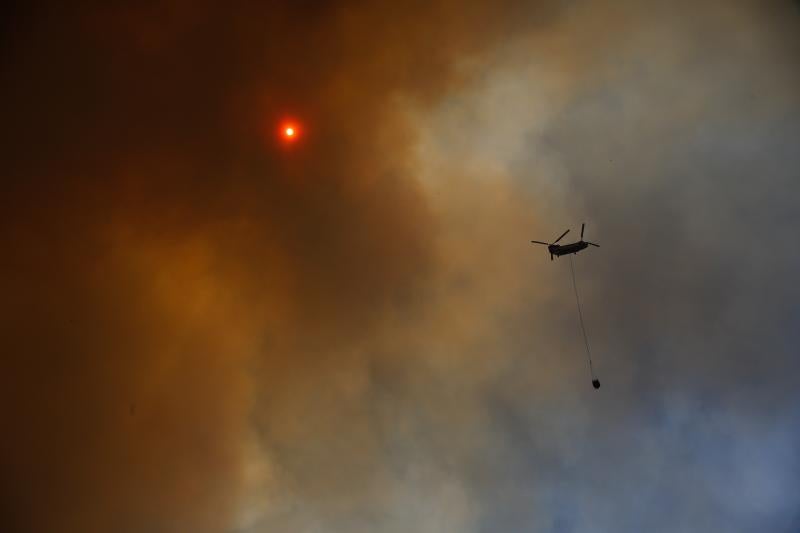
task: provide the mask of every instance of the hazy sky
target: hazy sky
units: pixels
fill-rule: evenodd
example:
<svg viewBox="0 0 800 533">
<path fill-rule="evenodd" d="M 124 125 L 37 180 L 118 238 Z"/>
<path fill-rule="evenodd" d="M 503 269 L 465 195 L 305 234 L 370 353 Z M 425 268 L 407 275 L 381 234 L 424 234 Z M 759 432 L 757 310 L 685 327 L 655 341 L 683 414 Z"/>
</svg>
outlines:
<svg viewBox="0 0 800 533">
<path fill-rule="evenodd" d="M 0 530 L 7 532 L 144 533 L 345 533 L 796 532 L 800 522 L 800 287 L 800 61 L 800 4 L 789 0 L 458 2 L 172 2 L 21 3 L 5 12 L 0 26 L 2 186 L 0 198 L 0 422 Z M 577 236 L 584 221 L 588 239 L 601 244 L 574 257 L 600 388 L 591 387 L 566 258 L 551 262 L 545 249 L 528 241 Z M 276 131 L 288 116 L 301 126 L 296 142 L 281 142 Z"/>
</svg>

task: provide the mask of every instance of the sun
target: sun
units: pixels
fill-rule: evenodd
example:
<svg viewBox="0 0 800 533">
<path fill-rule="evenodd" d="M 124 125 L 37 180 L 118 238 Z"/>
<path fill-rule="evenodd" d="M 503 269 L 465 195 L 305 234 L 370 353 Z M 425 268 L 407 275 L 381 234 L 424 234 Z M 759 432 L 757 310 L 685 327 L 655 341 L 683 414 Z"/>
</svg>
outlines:
<svg viewBox="0 0 800 533">
<path fill-rule="evenodd" d="M 301 132 L 299 125 L 296 121 L 283 121 L 279 126 L 279 130 L 280 136 L 284 142 L 293 142 L 297 141 L 300 136 Z"/>
</svg>

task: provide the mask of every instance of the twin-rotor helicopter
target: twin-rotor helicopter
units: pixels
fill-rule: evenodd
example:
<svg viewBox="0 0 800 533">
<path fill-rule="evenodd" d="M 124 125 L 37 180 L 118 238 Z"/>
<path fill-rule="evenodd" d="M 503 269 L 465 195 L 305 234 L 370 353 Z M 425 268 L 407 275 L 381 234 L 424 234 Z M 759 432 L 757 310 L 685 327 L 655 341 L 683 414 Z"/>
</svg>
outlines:
<svg viewBox="0 0 800 533">
<path fill-rule="evenodd" d="M 581 240 L 573 243 L 562 245 L 557 244 L 570 230 L 568 229 L 559 237 L 551 243 L 534 240 L 530 242 L 547 246 L 550 254 L 551 260 L 553 260 L 553 255 L 559 257 L 563 255 L 571 254 L 575 254 L 587 248 L 589 245 L 599 247 L 599 245 L 591 242 L 585 241 L 583 239 L 585 227 L 585 222 L 581 226 Z"/>
</svg>

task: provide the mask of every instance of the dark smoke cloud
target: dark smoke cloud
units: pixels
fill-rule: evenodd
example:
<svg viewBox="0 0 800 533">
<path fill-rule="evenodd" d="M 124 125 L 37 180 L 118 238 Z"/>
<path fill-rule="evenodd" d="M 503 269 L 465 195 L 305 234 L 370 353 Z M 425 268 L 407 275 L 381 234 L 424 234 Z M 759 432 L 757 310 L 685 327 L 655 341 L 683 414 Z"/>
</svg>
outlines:
<svg viewBox="0 0 800 533">
<path fill-rule="evenodd" d="M 326 428 L 294 421 L 308 406 L 345 405 L 337 389 L 315 383 L 337 367 L 344 376 L 366 356 L 358 348 L 394 314 L 409 315 L 422 305 L 435 263 L 432 238 L 437 228 L 419 187 L 407 167 L 414 134 L 394 102 L 406 98 L 427 106 L 459 83 L 453 59 L 474 54 L 515 25 L 516 6 L 498 16 L 487 6 L 334 4 L 262 5 L 169 2 L 111 6 L 97 4 L 24 6 L 11 13 L 3 28 L 4 190 L 3 201 L 3 418 L 10 437 L 4 441 L 4 531 L 225 531 L 232 528 L 248 486 L 255 434 L 266 448 L 301 450 L 303 442 L 326 438 Z M 302 477 L 296 481 L 299 498 L 330 498 L 343 481 L 321 471 L 336 468 L 328 456 L 302 466 L 323 480 L 321 493 Z M 272 137 L 277 121 L 288 113 L 303 121 L 306 134 L 301 146 L 285 152 Z M 291 452 L 276 465 L 289 473 L 276 490 L 288 490 L 299 466 Z M 358 465 L 365 484 L 379 458 Z"/>
<path fill-rule="evenodd" d="M 360 2 L 222 5 L 174 1 L 113 7 L 95 4 L 20 7 L 3 23 L 2 65 L 4 193 L 2 197 L 2 419 L 8 432 L 2 448 L 3 531 L 460 531 L 788 531 L 796 517 L 797 394 L 793 390 L 797 290 L 790 277 L 800 264 L 794 241 L 799 112 L 795 6 L 788 2 L 676 3 L 601 2 L 364 4 Z M 596 394 L 588 385 L 565 260 L 553 263 L 527 241 L 552 237 L 586 218 L 589 236 L 604 246 L 575 258 L 590 334 L 604 387 Z M 304 121 L 302 144 L 285 151 L 274 137 L 275 123 L 287 114 Z"/>
</svg>

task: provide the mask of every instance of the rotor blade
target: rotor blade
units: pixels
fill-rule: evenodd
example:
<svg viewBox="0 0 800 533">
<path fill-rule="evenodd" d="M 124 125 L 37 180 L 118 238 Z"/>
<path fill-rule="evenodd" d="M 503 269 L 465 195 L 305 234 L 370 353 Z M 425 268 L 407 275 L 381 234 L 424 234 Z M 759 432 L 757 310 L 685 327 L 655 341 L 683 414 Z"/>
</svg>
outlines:
<svg viewBox="0 0 800 533">
<path fill-rule="evenodd" d="M 591 242 L 586 241 L 588 242 L 585 243 L 596 247 L 600 247 L 599 245 Z"/>
<path fill-rule="evenodd" d="M 536 243 L 544 245 L 548 245 L 550 244 L 545 242 L 533 240 L 532 239 L 531 243 Z"/>
<path fill-rule="evenodd" d="M 570 230 L 568 229 L 558 238 L 554 241 L 553 242 L 552 244 L 554 244 L 560 241 Z"/>
<path fill-rule="evenodd" d="M 584 233 L 585 223 L 582 223 L 581 230 L 581 240 L 583 239 Z"/>
</svg>

